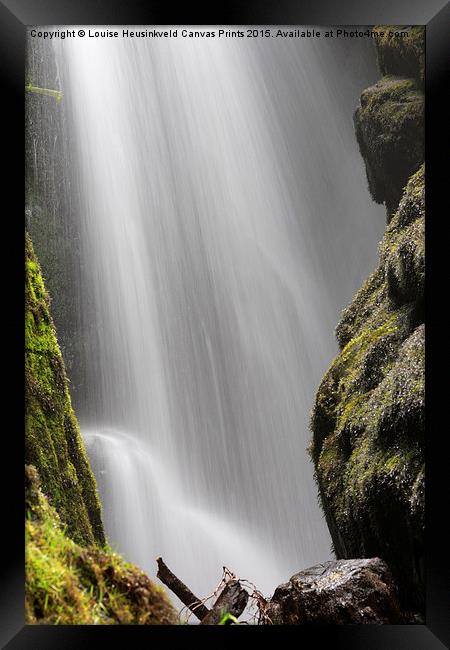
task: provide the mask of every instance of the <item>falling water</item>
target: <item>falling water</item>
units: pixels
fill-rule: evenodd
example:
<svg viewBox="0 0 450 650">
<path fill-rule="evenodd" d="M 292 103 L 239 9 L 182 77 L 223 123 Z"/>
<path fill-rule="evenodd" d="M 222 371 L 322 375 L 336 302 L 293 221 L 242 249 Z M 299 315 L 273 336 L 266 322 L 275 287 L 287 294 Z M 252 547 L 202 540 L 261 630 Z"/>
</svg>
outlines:
<svg viewBox="0 0 450 650">
<path fill-rule="evenodd" d="M 99 483 L 108 538 L 126 557 L 154 575 L 158 555 L 199 595 L 207 595 L 217 584 L 224 564 L 268 594 L 297 570 L 331 558 L 330 539 L 317 498 L 312 465 L 307 454 L 309 413 L 320 378 L 337 350 L 333 332 L 341 310 L 376 263 L 376 244 L 384 224 L 381 210 L 371 204 L 351 120 L 360 91 L 376 78 L 374 54 L 368 45 L 317 42 L 313 40 L 176 38 L 168 39 L 74 39 L 54 42 L 67 136 L 75 143 L 69 163 L 81 237 L 80 310 L 84 324 L 86 356 L 81 360 L 85 396 L 75 400 L 86 444 Z"/>
</svg>

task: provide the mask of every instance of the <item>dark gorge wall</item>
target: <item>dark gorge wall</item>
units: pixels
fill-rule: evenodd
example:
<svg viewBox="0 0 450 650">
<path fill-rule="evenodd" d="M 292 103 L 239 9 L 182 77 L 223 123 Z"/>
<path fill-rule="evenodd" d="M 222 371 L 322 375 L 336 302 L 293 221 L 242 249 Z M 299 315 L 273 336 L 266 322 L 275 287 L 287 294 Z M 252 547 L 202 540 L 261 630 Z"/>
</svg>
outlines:
<svg viewBox="0 0 450 650">
<path fill-rule="evenodd" d="M 84 280 L 82 260 L 81 230 L 82 216 L 76 170 L 77 143 L 67 125 L 70 118 L 73 100 L 63 83 L 63 71 L 58 68 L 51 43 L 38 38 L 27 38 L 26 83 L 41 88 L 62 91 L 62 100 L 58 102 L 54 96 L 29 91 L 25 93 L 26 106 L 25 127 L 26 147 L 25 151 L 26 173 L 25 177 L 26 225 L 41 267 L 47 289 L 54 300 L 52 307 L 52 317 L 58 332 L 58 341 L 71 382 L 71 396 L 80 417 L 80 406 L 90 402 L 85 392 L 83 367 L 85 356 L 93 353 L 87 347 L 91 341 L 96 344 L 96 335 L 91 326 L 87 311 L 82 312 L 80 306 L 82 293 L 86 304 L 89 290 Z"/>
<path fill-rule="evenodd" d="M 363 91 L 360 105 L 355 114 L 355 130 L 366 167 L 369 188 L 375 201 L 386 203 L 388 224 L 379 248 L 379 265 L 344 311 L 336 332 L 341 351 L 325 374 L 318 390 L 311 420 L 313 435 L 311 448 L 321 500 L 338 558 L 379 557 L 387 562 L 397 582 L 405 606 L 414 610 L 423 609 L 424 463 L 424 229 L 425 206 L 423 124 L 424 29 L 414 26 L 403 41 L 385 36 L 377 41 L 378 62 L 383 78 L 374 86 Z M 379 26 L 378 31 L 388 32 L 389 28 Z"/>
</svg>

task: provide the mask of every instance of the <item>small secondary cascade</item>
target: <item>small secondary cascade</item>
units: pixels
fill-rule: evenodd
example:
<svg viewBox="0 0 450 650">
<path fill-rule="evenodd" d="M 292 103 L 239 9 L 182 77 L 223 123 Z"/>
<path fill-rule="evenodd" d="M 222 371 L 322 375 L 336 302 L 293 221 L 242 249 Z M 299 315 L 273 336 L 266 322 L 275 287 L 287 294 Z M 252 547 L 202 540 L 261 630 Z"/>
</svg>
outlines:
<svg viewBox="0 0 450 650">
<path fill-rule="evenodd" d="M 71 190 L 78 201 L 81 245 L 80 310 L 88 327 L 82 366 L 86 398 L 75 404 L 102 498 L 106 528 L 111 544 L 154 577 L 157 555 L 200 597 L 209 594 L 220 578 L 224 564 L 267 594 L 296 571 L 331 558 L 330 537 L 320 509 L 307 447 L 310 436 L 308 420 L 318 382 L 337 350 L 333 332 L 340 311 L 375 263 L 376 244 L 383 227 L 382 210 L 371 204 L 351 117 L 359 92 L 376 74 L 373 51 L 353 45 L 360 81 L 344 66 L 348 50 L 313 40 L 203 39 L 76 39 L 53 42 L 62 88 L 65 125 L 74 144 Z"/>
<path fill-rule="evenodd" d="M 95 432 L 85 431 L 84 435 L 88 450 L 95 463 L 95 470 L 104 499 L 106 520 L 110 523 L 117 544 L 122 548 L 126 548 L 137 557 L 155 559 L 166 548 L 182 571 L 198 584 L 195 573 L 205 574 L 209 582 L 210 593 L 221 576 L 222 566 L 233 567 L 234 571 L 242 577 L 258 575 L 263 567 L 267 586 L 275 584 L 282 573 L 283 562 L 268 555 L 257 536 L 204 508 L 195 507 L 188 501 L 176 475 L 169 474 L 165 465 L 147 443 L 127 434 L 109 429 Z M 205 579 L 204 589 L 209 588 Z"/>
</svg>

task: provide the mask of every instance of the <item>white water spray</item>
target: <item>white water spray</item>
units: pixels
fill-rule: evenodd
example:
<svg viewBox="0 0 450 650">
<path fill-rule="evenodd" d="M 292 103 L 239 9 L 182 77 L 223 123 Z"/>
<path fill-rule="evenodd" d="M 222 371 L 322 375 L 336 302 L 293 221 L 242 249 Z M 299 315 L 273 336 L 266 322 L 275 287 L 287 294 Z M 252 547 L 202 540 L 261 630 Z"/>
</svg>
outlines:
<svg viewBox="0 0 450 650">
<path fill-rule="evenodd" d="M 207 595 L 220 579 L 223 565 L 253 582 L 267 594 L 296 571 L 330 558 L 330 538 L 318 504 L 312 466 L 306 450 L 309 439 L 308 419 L 318 381 L 337 350 L 332 334 L 340 311 L 375 263 L 376 242 L 384 224 L 381 212 L 371 205 L 354 136 L 345 74 L 341 89 L 336 83 L 339 66 L 330 49 L 311 40 L 293 42 L 197 39 L 135 40 L 74 39 L 53 43 L 63 86 L 67 126 L 75 140 L 84 275 L 80 280 L 93 296 L 89 319 L 96 336 L 85 359 L 85 379 L 92 406 L 77 405 L 89 454 L 99 483 L 108 537 L 124 556 L 155 576 L 155 558 L 161 555 L 171 569 L 200 596 Z"/>
</svg>

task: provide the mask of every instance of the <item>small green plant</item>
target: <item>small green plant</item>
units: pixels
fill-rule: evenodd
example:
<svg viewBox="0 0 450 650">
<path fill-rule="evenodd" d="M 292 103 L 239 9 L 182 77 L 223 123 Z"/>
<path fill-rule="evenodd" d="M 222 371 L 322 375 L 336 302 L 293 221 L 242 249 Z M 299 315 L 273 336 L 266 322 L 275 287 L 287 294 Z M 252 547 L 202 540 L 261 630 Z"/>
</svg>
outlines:
<svg viewBox="0 0 450 650">
<path fill-rule="evenodd" d="M 235 624 L 239 624 L 237 618 L 230 613 L 224 613 L 218 625 L 224 625 L 228 623 L 228 621 L 230 621 Z"/>
<path fill-rule="evenodd" d="M 25 85 L 25 90 L 32 93 L 41 94 L 54 97 L 58 103 L 61 101 L 63 95 L 62 91 L 58 90 L 50 89 L 32 85 L 33 84 L 29 83 Z"/>
</svg>

